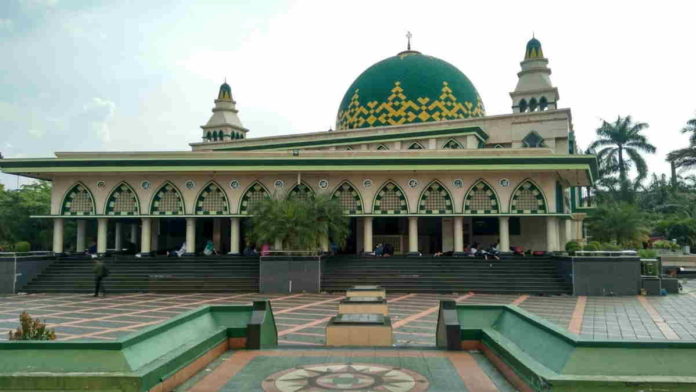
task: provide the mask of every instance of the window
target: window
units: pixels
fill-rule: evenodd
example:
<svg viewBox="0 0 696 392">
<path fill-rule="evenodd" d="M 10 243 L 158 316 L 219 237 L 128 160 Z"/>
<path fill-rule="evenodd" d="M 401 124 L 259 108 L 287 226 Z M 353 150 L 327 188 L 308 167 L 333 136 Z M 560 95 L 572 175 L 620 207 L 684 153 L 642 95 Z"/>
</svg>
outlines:
<svg viewBox="0 0 696 392">
<path fill-rule="evenodd" d="M 453 204 L 449 192 L 438 182 L 436 181 L 431 183 L 422 194 L 419 203 L 419 213 L 424 214 L 449 214 L 453 213 Z"/>
<path fill-rule="evenodd" d="M 527 111 L 528 107 L 527 101 L 525 99 L 521 99 L 519 103 L 519 111 L 523 113 Z"/>
<path fill-rule="evenodd" d="M 347 182 L 344 182 L 337 188 L 332 197 L 333 199 L 337 199 L 341 205 L 343 209 L 344 214 L 362 214 L 362 202 L 361 198 L 359 194 L 352 185 Z"/>
<path fill-rule="evenodd" d="M 544 139 L 535 131 L 530 131 L 532 132 L 528 133 L 522 141 L 523 145 L 523 147 L 532 148 L 536 148 L 545 146 L 544 145 Z"/>
<path fill-rule="evenodd" d="M 387 182 L 376 195 L 373 209 L 373 213 L 378 214 L 405 214 L 408 212 L 406 199 L 402 190 L 395 184 L 391 182 Z"/>
<path fill-rule="evenodd" d="M 212 182 L 205 186 L 198 196 L 196 203 L 196 214 L 207 215 L 227 214 L 229 211 L 229 206 L 226 194 L 218 184 Z"/>
<path fill-rule="evenodd" d="M 117 186 L 108 197 L 105 211 L 106 215 L 135 215 L 139 214 L 139 203 L 136 194 L 130 186 L 124 182 Z"/>
</svg>

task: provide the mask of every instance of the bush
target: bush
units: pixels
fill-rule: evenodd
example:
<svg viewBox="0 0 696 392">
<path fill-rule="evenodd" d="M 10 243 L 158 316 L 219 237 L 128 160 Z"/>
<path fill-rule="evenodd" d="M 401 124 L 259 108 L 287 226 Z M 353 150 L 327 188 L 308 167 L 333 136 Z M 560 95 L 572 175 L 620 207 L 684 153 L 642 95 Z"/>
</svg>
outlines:
<svg viewBox="0 0 696 392">
<path fill-rule="evenodd" d="M 9 340 L 55 340 L 56 338 L 55 330 L 51 330 L 47 329 L 45 323 L 41 323 L 39 319 L 32 319 L 27 312 L 22 312 L 19 318 L 20 320 L 20 325 L 15 332 L 11 331 L 9 333 Z"/>
<path fill-rule="evenodd" d="M 620 246 L 612 243 L 602 243 L 600 247 L 600 250 L 607 251 L 621 251 L 622 249 Z"/>
<path fill-rule="evenodd" d="M 667 240 L 658 240 L 653 243 L 653 247 L 657 249 L 673 250 L 677 250 L 679 249 L 679 245 Z"/>
<path fill-rule="evenodd" d="M 14 245 L 10 243 L 6 242 L 1 242 L 0 245 L 0 252 L 10 252 L 14 251 Z"/>
<path fill-rule="evenodd" d="M 649 249 L 639 249 L 638 252 L 638 256 L 639 254 L 640 258 L 647 259 L 653 259 L 657 257 L 657 253 L 655 250 Z"/>
<path fill-rule="evenodd" d="M 14 244 L 14 251 L 17 252 L 29 252 L 31 248 L 31 246 L 29 242 L 25 241 L 20 241 Z"/>
<path fill-rule="evenodd" d="M 600 243 L 596 241 L 593 241 L 589 243 L 583 248 L 583 250 L 590 251 L 599 251 L 601 247 L 601 245 Z"/>
<path fill-rule="evenodd" d="M 565 246 L 565 250 L 570 253 L 581 250 L 582 248 L 580 244 L 578 242 L 574 241 L 568 241 Z"/>
</svg>

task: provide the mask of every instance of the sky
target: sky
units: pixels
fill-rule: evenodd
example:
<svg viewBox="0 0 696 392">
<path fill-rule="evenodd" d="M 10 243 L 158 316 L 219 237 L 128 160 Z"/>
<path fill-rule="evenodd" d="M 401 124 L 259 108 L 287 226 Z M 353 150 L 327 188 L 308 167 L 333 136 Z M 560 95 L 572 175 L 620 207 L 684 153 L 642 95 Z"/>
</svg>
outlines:
<svg viewBox="0 0 696 392">
<path fill-rule="evenodd" d="M 627 115 L 650 125 L 645 134 L 658 150 L 647 158 L 649 169 L 660 174 L 670 172 L 664 156 L 670 151 L 688 145 L 687 136 L 679 132 L 688 119 L 696 117 L 696 34 L 693 28 L 696 1 L 478 1 L 260 1 L 164 1 L 0 0 L 0 5 L 0 152 L 6 158 L 51 157 L 55 151 L 114 151 L 189 150 L 188 142 L 199 142 L 220 84 L 226 79 L 231 86 L 242 123 L 250 130 L 249 137 L 324 131 L 334 126 L 337 108 L 348 86 L 367 67 L 406 48 L 406 31 L 412 31 L 412 48 L 442 59 L 460 68 L 476 86 L 489 115 L 511 113 L 510 91 L 514 89 L 526 42 L 535 34 L 550 62 L 551 77 L 560 94 L 559 107 L 571 108 L 577 140 L 583 149 L 591 142 L 601 121 Z M 31 181 L 0 173 L 0 182 L 11 188 Z"/>
</svg>

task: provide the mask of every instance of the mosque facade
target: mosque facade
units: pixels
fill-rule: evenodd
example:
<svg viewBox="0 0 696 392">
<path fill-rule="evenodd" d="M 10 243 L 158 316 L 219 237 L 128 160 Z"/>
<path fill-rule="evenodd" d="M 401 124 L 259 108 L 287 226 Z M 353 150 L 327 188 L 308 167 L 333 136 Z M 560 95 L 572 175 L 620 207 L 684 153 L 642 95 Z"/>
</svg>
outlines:
<svg viewBox="0 0 696 392">
<path fill-rule="evenodd" d="M 242 124 L 229 84 L 221 85 L 209 121 L 202 127 L 201 140 L 190 144 L 191 151 L 161 152 L 62 152 L 50 158 L 0 160 L 3 172 L 52 181 L 51 215 L 36 218 L 54 220 L 54 252 L 83 251 L 93 239 L 100 254 L 130 242 L 144 255 L 175 249 L 185 241 L 188 254 L 200 251 L 204 241 L 211 238 L 224 253 L 238 254 L 245 245 L 245 224 L 254 203 L 267 197 L 281 198 L 289 195 L 328 194 L 339 200 L 350 220 L 351 235 L 343 252 L 359 254 L 373 249 L 377 243 L 391 243 L 397 253 L 462 252 L 470 243 L 497 244 L 503 251 L 515 246 L 530 250 L 561 251 L 568 240 L 584 241 L 583 220 L 591 206 L 590 190 L 597 175 L 596 157 L 577 152 L 570 109 L 558 107 L 559 93 L 550 80 L 551 71 L 538 39 L 528 41 L 515 88 L 511 93 L 511 112 L 489 115 L 473 83 L 454 65 L 410 49 L 370 66 L 349 87 L 339 105 L 334 131 L 257 137 Z M 67 225 L 74 227 L 75 238 L 65 236 Z"/>
</svg>

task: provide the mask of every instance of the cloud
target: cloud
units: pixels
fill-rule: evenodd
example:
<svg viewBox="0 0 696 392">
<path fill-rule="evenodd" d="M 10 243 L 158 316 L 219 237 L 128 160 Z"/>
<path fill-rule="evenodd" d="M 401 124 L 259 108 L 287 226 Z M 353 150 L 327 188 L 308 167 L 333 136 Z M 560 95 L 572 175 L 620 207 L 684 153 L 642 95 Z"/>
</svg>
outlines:
<svg viewBox="0 0 696 392">
<path fill-rule="evenodd" d="M 36 9 L 51 8 L 57 5 L 58 0 L 20 0 L 20 4 L 24 7 L 28 9 Z"/>
<path fill-rule="evenodd" d="M 45 131 L 39 129 L 33 128 L 28 130 L 28 133 L 32 138 L 37 139 L 41 139 L 45 135 Z"/>
<path fill-rule="evenodd" d="M 13 20 L 5 18 L 0 18 L 0 31 L 6 31 L 10 32 L 14 30 L 14 24 Z"/>
<path fill-rule="evenodd" d="M 109 124 L 113 117 L 117 105 L 112 101 L 98 97 L 94 97 L 92 100 L 83 105 L 83 112 L 78 116 L 78 120 L 87 126 L 89 133 L 97 135 L 101 142 L 108 143 L 111 139 Z"/>
</svg>

